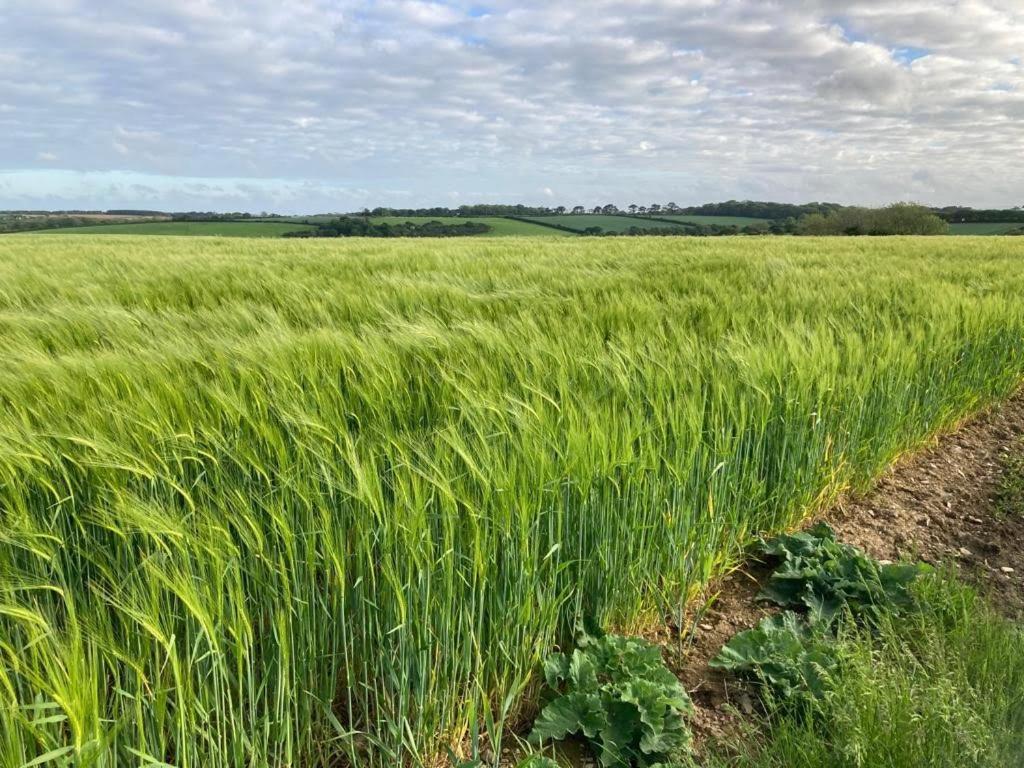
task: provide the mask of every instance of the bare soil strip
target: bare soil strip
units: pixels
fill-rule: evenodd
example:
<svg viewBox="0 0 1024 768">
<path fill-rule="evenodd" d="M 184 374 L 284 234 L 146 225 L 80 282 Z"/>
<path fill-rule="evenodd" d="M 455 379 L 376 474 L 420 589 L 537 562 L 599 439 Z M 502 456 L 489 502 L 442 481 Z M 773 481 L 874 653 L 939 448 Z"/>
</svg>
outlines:
<svg viewBox="0 0 1024 768">
<path fill-rule="evenodd" d="M 1024 619 L 1024 518 L 1006 513 L 998 493 L 1012 451 L 1020 452 L 1024 431 L 1024 390 L 1007 402 L 970 421 L 956 431 L 938 438 L 933 446 L 897 462 L 866 496 L 847 498 L 819 518 L 833 526 L 840 541 L 859 547 L 876 559 L 896 561 L 905 558 L 924 561 L 937 566 L 958 565 L 962 577 L 992 599 L 993 605 L 1010 618 Z M 754 712 L 749 690 L 708 667 L 708 662 L 733 635 L 753 626 L 772 610 L 755 602 L 755 597 L 771 570 L 752 560 L 718 583 L 716 599 L 698 622 L 691 645 L 685 650 L 667 649 L 670 663 L 689 690 L 696 709 L 692 722 L 698 754 L 703 742 L 741 733 L 745 715 Z"/>
</svg>

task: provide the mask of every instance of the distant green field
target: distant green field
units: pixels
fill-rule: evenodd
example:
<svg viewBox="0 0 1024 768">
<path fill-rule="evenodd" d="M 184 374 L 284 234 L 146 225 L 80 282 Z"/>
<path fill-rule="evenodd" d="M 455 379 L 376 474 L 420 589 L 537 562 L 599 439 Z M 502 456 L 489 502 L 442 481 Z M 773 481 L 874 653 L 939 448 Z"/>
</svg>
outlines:
<svg viewBox="0 0 1024 768">
<path fill-rule="evenodd" d="M 40 230 L 34 234 L 106 234 L 151 235 L 207 236 L 269 238 L 280 237 L 287 232 L 313 228 L 309 225 L 295 223 L 279 222 L 182 222 L 167 221 L 156 222 L 102 225 L 45 230 Z"/>
<path fill-rule="evenodd" d="M 676 215 L 668 214 L 666 215 L 659 215 L 659 218 L 674 220 L 684 223 L 691 223 L 700 225 L 717 226 L 732 226 L 743 227 L 761 224 L 768 224 L 771 220 L 751 217 L 729 216 L 689 215 Z"/>
<path fill-rule="evenodd" d="M 1006 222 L 994 223 L 985 222 L 981 223 L 954 223 L 950 224 L 950 234 L 957 235 L 1000 235 L 1016 229 L 1024 228 L 1024 224 L 1020 223 Z"/>
<path fill-rule="evenodd" d="M 296 216 L 284 216 L 261 218 L 254 218 L 253 221 L 282 223 L 309 223 L 314 224 L 327 223 L 337 219 L 344 214 L 335 213 L 330 214 L 320 214 Z"/>
<path fill-rule="evenodd" d="M 620 215 L 585 214 L 579 215 L 567 214 L 538 217 L 528 217 L 534 221 L 555 224 L 571 228 L 578 232 L 582 232 L 591 227 L 600 227 L 603 232 L 624 232 L 633 227 L 638 227 L 642 229 L 670 229 L 676 226 L 681 234 L 685 234 L 688 230 L 681 221 L 678 226 L 662 221 L 650 221 L 635 217 Z"/>
<path fill-rule="evenodd" d="M 386 216 L 371 218 L 371 222 L 375 224 L 387 223 L 392 224 L 398 224 L 406 222 L 421 223 L 436 221 L 446 224 L 461 224 L 471 222 L 483 223 L 491 227 L 490 231 L 482 236 L 487 237 L 522 236 L 571 236 L 568 233 L 551 228 L 520 221 L 498 217 L 417 217 Z"/>
</svg>

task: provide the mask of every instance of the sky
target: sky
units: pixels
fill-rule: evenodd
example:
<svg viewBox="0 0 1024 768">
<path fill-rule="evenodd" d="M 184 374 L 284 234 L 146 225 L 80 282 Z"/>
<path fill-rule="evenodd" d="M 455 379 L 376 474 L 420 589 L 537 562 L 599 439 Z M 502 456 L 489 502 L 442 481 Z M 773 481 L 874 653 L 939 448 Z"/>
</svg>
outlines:
<svg viewBox="0 0 1024 768">
<path fill-rule="evenodd" d="M 1024 0 L 519 0 L 448 0 L 0 0 L 0 208 L 138 208 L 296 213 L 495 202 L 552 205 L 693 204 L 731 199 L 878 204 L 901 200 L 995 208 L 1024 204 Z"/>
</svg>

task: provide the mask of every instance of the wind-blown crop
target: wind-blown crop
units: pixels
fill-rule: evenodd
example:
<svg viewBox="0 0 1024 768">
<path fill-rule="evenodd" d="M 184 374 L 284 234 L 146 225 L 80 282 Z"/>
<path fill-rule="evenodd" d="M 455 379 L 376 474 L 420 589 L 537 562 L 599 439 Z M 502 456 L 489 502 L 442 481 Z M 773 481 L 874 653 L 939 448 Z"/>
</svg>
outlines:
<svg viewBox="0 0 1024 768">
<path fill-rule="evenodd" d="M 0 242 L 0 766 L 40 765 L 327 766 L 343 759 L 363 767 L 425 762 L 474 730 L 513 718 L 546 652 L 585 614 L 622 629 L 682 609 L 684 598 L 722 569 L 755 534 L 785 527 L 850 484 L 863 485 L 901 452 L 1016 386 L 1024 372 L 1024 245 L 999 239 L 756 240 L 736 239 L 267 242 L 194 239 L 13 236 Z"/>
</svg>

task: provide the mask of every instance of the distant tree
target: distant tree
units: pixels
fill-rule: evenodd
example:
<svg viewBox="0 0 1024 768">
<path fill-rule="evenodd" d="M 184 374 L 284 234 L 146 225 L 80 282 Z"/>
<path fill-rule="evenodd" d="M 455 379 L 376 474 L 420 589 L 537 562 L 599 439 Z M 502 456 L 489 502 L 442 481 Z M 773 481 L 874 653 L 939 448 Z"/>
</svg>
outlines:
<svg viewBox="0 0 1024 768">
<path fill-rule="evenodd" d="M 580 215 L 585 213 L 584 206 L 578 205 L 573 207 L 572 212 L 573 215 Z"/>
<path fill-rule="evenodd" d="M 656 203 L 651 205 L 648 209 L 651 214 L 661 213 L 661 205 Z"/>
<path fill-rule="evenodd" d="M 637 211 L 638 207 L 636 204 L 629 204 L 628 209 L 629 213 L 635 215 Z"/>
<path fill-rule="evenodd" d="M 901 202 L 884 207 L 874 213 L 873 229 L 872 234 L 917 235 L 935 235 L 948 233 L 949 229 L 948 224 L 926 207 L 918 204 Z"/>
<path fill-rule="evenodd" d="M 811 213 L 799 219 L 798 234 L 809 236 L 823 236 L 835 234 L 843 234 L 839 228 L 839 222 L 837 217 L 820 213 Z"/>
<path fill-rule="evenodd" d="M 798 234 L 824 236 L 844 235 L 851 236 L 880 235 L 933 235 L 948 233 L 948 223 L 926 207 L 911 203 L 896 203 L 879 209 L 855 207 L 844 207 L 824 213 L 812 213 L 801 218 L 797 228 Z"/>
<path fill-rule="evenodd" d="M 600 214 L 602 210 L 601 206 L 596 206 L 590 211 L 594 214 Z"/>
<path fill-rule="evenodd" d="M 555 208 L 555 213 L 559 215 L 562 215 L 566 213 L 566 207 L 561 205 Z"/>
<path fill-rule="evenodd" d="M 648 209 L 644 206 L 639 206 L 637 210 L 639 214 L 644 215 L 642 214 L 646 214 Z"/>
<path fill-rule="evenodd" d="M 601 208 L 601 212 L 606 215 L 613 215 L 619 212 L 617 207 L 613 204 L 607 204 Z"/>
<path fill-rule="evenodd" d="M 680 210 L 678 205 L 674 202 L 669 202 L 666 206 L 667 210 L 671 213 L 676 213 Z"/>
</svg>

